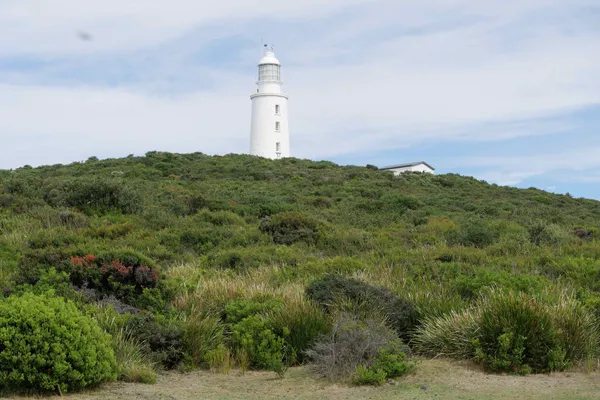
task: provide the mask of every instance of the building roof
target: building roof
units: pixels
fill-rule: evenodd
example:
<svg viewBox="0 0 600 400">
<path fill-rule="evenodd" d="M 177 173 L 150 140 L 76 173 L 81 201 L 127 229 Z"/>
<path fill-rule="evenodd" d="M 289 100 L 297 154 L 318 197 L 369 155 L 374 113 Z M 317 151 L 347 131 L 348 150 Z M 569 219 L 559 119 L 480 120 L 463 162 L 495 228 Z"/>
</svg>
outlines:
<svg viewBox="0 0 600 400">
<path fill-rule="evenodd" d="M 390 169 L 403 168 L 410 167 L 418 165 L 423 164 L 430 168 L 430 169 L 435 170 L 433 167 L 424 161 L 420 161 L 416 162 L 413 162 L 388 166 L 380 168 L 380 169 L 385 170 Z"/>
</svg>

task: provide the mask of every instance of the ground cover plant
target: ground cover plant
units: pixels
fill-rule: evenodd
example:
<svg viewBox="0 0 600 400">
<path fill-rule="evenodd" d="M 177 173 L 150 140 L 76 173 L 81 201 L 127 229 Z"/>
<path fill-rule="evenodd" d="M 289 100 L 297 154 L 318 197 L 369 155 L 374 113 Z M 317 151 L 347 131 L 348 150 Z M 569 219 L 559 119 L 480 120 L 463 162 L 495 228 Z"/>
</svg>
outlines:
<svg viewBox="0 0 600 400">
<path fill-rule="evenodd" d="M 359 326 L 381 326 L 396 344 L 381 345 L 334 378 L 361 384 L 377 384 L 410 372 L 414 354 L 476 360 L 490 372 L 533 373 L 597 365 L 600 304 L 600 202 L 531 189 L 504 187 L 453 174 L 437 175 L 410 173 L 397 176 L 374 167 L 340 166 L 330 162 L 294 159 L 270 160 L 244 155 L 208 156 L 201 153 L 181 154 L 150 152 L 143 156 L 101 160 L 0 171 L 0 282 L 6 302 L 32 295 L 69 303 L 106 333 L 116 361 L 114 376 L 125 381 L 154 382 L 159 370 L 203 368 L 226 373 L 233 368 L 271 370 L 283 375 L 291 365 L 317 365 L 322 349 L 335 347 L 336 340 L 323 341 L 338 330 L 342 314 Z M 40 390 L 71 390 L 71 380 L 60 378 Z"/>
</svg>

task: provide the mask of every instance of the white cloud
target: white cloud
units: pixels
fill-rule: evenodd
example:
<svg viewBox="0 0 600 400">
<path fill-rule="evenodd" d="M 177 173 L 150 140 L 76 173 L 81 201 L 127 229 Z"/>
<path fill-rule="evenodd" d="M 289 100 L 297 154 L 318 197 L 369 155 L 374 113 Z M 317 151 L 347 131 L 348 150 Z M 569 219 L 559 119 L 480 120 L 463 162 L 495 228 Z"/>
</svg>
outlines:
<svg viewBox="0 0 600 400">
<path fill-rule="evenodd" d="M 53 2 L 12 0 L 0 3 L 0 57 L 23 55 L 63 60 L 66 70 L 89 57 L 99 57 L 95 73 L 102 73 L 102 58 L 160 45 L 165 57 L 151 74 L 141 61 L 136 63 L 136 75 L 146 78 L 131 84 L 62 87 L 56 84 L 38 84 L 43 69 L 0 76 L 0 128 L 0 168 L 84 159 L 91 155 L 115 156 L 154 150 L 215 153 L 246 152 L 254 73 L 226 70 L 219 66 L 182 64 L 187 54 L 218 36 L 240 34 L 254 40 L 254 31 L 243 32 L 257 23 L 256 31 L 264 32 L 265 18 L 310 23 L 324 19 L 331 24 L 318 32 L 294 33 L 281 28 L 286 40 L 278 46 L 290 97 L 293 154 L 300 157 L 323 158 L 344 154 L 409 146 L 423 141 L 456 140 L 497 140 L 569 130 L 568 112 L 600 104 L 600 30 L 576 17 L 594 0 L 540 0 L 502 1 L 430 0 L 419 2 L 404 0 L 330 0 L 324 6 L 322 0 L 196 2 L 189 0 L 119 2 L 112 0 L 89 2 L 62 0 Z M 154 90 L 179 73 L 189 77 L 190 88 L 185 95 L 157 96 Z M 518 182 L 543 170 L 534 166 L 489 177 L 507 182 Z M 74 36 L 77 29 L 89 31 L 96 37 L 92 43 L 78 41 Z M 356 17 L 348 18 L 341 12 L 352 5 L 368 6 Z M 169 40 L 190 34 L 182 49 L 170 47 Z M 200 27 L 215 26 L 214 32 L 203 30 L 207 36 L 197 37 L 190 33 Z M 250 65 L 255 64 L 256 53 L 244 52 L 241 57 Z M 203 80 L 211 82 L 211 90 L 192 89 Z M 488 164 L 479 166 L 500 167 L 505 164 Z"/>
<path fill-rule="evenodd" d="M 552 173 L 556 182 L 591 182 L 600 181 L 600 175 L 594 175 L 584 172 L 600 168 L 600 147 L 586 147 L 578 148 L 570 151 L 539 154 L 531 156 L 508 156 L 486 157 L 467 157 L 454 161 L 453 168 L 476 168 L 483 171 L 477 175 L 479 179 L 504 185 L 515 185 L 528 178 Z"/>
<path fill-rule="evenodd" d="M 0 5 L 0 54 L 38 54 L 77 53 L 93 51 L 126 50 L 163 43 L 199 25 L 225 21 L 230 31 L 236 31 L 236 25 L 230 20 L 249 19 L 276 15 L 282 18 L 298 18 L 324 15 L 354 4 L 370 4 L 377 0 L 306 0 L 292 1 L 270 0 L 250 1 L 242 0 L 206 1 L 184 0 L 103 0 L 91 1 L 69 0 L 4 0 Z M 97 39 L 93 46 L 75 41 L 75 32 L 81 29 L 92 32 Z"/>
</svg>

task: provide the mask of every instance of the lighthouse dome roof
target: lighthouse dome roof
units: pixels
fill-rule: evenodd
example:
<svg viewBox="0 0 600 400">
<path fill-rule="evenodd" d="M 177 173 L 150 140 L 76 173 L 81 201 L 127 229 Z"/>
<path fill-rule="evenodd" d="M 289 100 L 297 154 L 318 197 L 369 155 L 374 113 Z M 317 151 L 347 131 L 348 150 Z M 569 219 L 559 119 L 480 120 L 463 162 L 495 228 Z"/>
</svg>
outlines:
<svg viewBox="0 0 600 400">
<path fill-rule="evenodd" d="M 270 64 L 280 65 L 279 61 L 275 56 L 274 52 L 271 50 L 265 50 L 264 56 L 262 58 L 259 62 L 259 65 Z"/>
</svg>

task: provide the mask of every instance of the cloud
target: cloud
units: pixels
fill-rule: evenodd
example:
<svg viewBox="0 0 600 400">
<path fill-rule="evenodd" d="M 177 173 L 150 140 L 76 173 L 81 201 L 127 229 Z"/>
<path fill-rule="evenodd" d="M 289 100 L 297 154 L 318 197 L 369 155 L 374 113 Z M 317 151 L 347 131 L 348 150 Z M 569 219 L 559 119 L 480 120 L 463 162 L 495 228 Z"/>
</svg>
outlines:
<svg viewBox="0 0 600 400">
<path fill-rule="evenodd" d="M 582 172 L 600 169 L 600 158 L 596 156 L 600 153 L 600 147 L 581 147 L 570 151 L 539 154 L 532 156 L 509 156 L 487 157 L 465 157 L 459 160 L 455 160 L 453 166 L 457 168 L 477 169 L 481 172 L 477 175 L 481 179 L 503 185 L 515 185 L 529 178 L 553 173 L 554 180 L 558 182 L 591 182 L 600 181 L 600 172 L 595 175 Z"/>
<path fill-rule="evenodd" d="M 81 2 L 77 0 L 57 0 L 50 2 L 43 0 L 4 0 L 0 6 L 0 23 L 3 34 L 0 38 L 0 54 L 41 54 L 50 55 L 76 53 L 86 53 L 92 51 L 123 51 L 160 44 L 174 38 L 199 25 L 235 20 L 258 19 L 273 15 L 283 18 L 299 18 L 325 15 L 351 5 L 375 3 L 375 0 L 329 0 L 325 3 L 321 0 L 303 0 L 297 1 L 263 0 L 252 2 L 245 0 L 231 0 L 212 2 L 188 0 L 132 0 L 124 1 L 110 0 Z M 75 40 L 75 34 L 80 28 L 94 34 L 97 39 L 93 47 Z M 231 24 L 227 28 L 234 32 L 237 25 Z"/>
<path fill-rule="evenodd" d="M 450 141 L 495 141 L 560 133 L 573 129 L 572 112 L 600 106 L 600 30 L 593 22 L 595 1 L 528 0 L 500 2 L 493 1 L 429 0 L 420 2 L 392 0 L 319 1 L 315 0 L 247 2 L 243 0 L 207 3 L 188 0 L 79 2 L 66 0 L 52 2 L 11 0 L 0 3 L 0 134 L 5 145 L 0 150 L 0 168 L 18 165 L 63 162 L 96 156 L 116 156 L 153 150 L 217 153 L 247 152 L 250 115 L 250 95 L 254 90 L 257 36 L 276 32 L 277 53 L 284 65 L 285 88 L 289 92 L 293 156 L 319 158 Z M 547 170 L 524 158 L 515 160 L 528 167 L 517 171 L 501 170 L 506 164 L 468 158 L 471 167 L 497 168 L 486 176 L 505 182 L 518 182 Z M 80 28 L 94 34 L 94 42 L 81 42 L 74 35 Z M 231 50 L 234 61 L 220 61 Z M 229 45 L 214 47 L 223 40 Z"/>
</svg>

